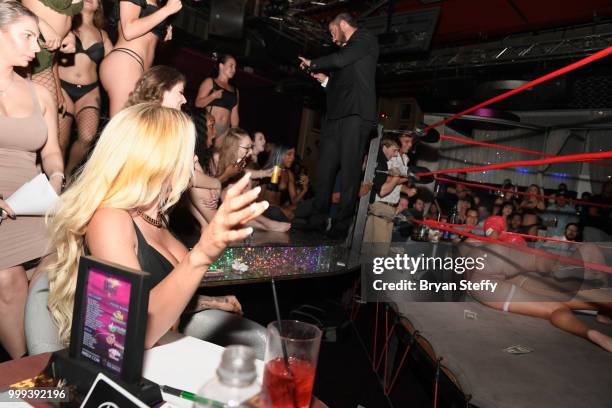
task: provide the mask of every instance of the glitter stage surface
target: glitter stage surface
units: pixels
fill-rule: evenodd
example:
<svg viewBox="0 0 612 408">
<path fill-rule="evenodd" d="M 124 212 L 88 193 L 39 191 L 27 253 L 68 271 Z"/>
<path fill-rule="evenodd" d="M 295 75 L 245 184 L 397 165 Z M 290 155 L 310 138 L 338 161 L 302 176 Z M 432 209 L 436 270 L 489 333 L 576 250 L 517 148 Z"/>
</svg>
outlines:
<svg viewBox="0 0 612 408">
<path fill-rule="evenodd" d="M 234 244 L 225 250 L 221 257 L 211 266 L 201 286 L 218 286 L 253 283 L 267 281 L 273 278 L 277 280 L 311 278 L 338 274 L 349 272 L 352 268 L 347 268 L 349 252 L 342 246 L 342 242 L 332 241 L 321 235 L 313 233 L 294 232 L 288 233 L 274 233 L 257 231 L 251 238 Z"/>
</svg>

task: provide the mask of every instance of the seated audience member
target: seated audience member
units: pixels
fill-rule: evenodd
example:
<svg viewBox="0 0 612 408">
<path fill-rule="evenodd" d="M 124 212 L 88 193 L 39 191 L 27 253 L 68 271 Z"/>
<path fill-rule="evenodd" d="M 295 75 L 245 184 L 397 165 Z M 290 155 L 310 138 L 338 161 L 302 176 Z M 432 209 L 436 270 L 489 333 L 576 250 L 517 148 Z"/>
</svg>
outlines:
<svg viewBox="0 0 612 408">
<path fill-rule="evenodd" d="M 478 212 L 478 208 L 471 207 L 466 210 L 466 214 L 465 221 L 462 223 L 469 227 L 474 227 L 478 226 L 479 219 Z M 452 243 L 458 243 L 466 240 L 468 237 L 464 235 L 456 236 L 452 237 Z M 480 229 L 466 229 L 467 232 L 471 232 L 472 234 L 484 236 L 484 232 Z"/>
<path fill-rule="evenodd" d="M 394 221 L 393 236 L 392 241 L 395 242 L 404 241 L 412 235 L 415 228 L 420 228 L 420 226 L 410 221 L 412 219 L 423 220 L 424 216 L 425 202 L 423 198 L 416 196 L 411 199 L 402 193 L 400 199 L 400 203 L 404 198 L 408 199 L 409 204 L 408 207 L 397 212 L 397 216 Z"/>
<path fill-rule="evenodd" d="M 413 214 L 414 216 L 419 219 L 423 219 L 423 218 L 425 203 L 424 199 L 421 197 L 414 197 L 411 204 L 410 208 L 414 209 Z"/>
<path fill-rule="evenodd" d="M 435 201 L 430 204 L 429 208 L 425 217 L 425 219 L 430 220 L 436 220 L 436 221 L 441 219 L 441 214 L 438 206 Z"/>
<path fill-rule="evenodd" d="M 515 210 L 513 203 L 508 201 L 506 201 L 502 204 L 501 211 L 501 216 L 505 219 L 508 224 L 509 222 L 509 217 Z"/>
<path fill-rule="evenodd" d="M 508 232 L 521 233 L 522 231 L 521 227 L 522 225 L 522 218 L 523 220 L 522 214 L 517 212 L 513 212 L 509 217 L 508 228 Z"/>
<path fill-rule="evenodd" d="M 464 224 L 472 227 L 477 226 L 479 222 L 479 218 L 478 211 L 476 208 L 472 207 L 466 210 L 466 215 Z"/>
<path fill-rule="evenodd" d="M 582 240 L 579 235 L 579 227 L 577 223 L 568 223 L 565 228 L 564 234 L 564 238 L 568 241 L 581 242 Z"/>
<path fill-rule="evenodd" d="M 402 193 L 400 196 L 400 199 L 398 205 L 396 209 L 396 214 L 400 214 L 401 212 L 410 208 L 410 199 L 407 195 Z"/>
<path fill-rule="evenodd" d="M 537 211 L 538 213 L 542 212 L 546 210 L 546 204 L 544 200 L 541 196 L 543 195 L 542 189 L 536 184 L 532 184 L 528 187 L 526 192 L 531 195 L 522 196 L 524 197 L 520 204 L 520 209 L 528 209 Z"/>
<path fill-rule="evenodd" d="M 247 190 L 250 175 L 246 175 L 228 190 L 225 200 L 191 252 L 168 231 L 166 213 L 179 199 L 192 178 L 194 165 L 195 128 L 192 121 L 180 111 L 149 103 L 136 105 L 118 112 L 105 128 L 88 161 L 70 187 L 63 195 L 50 226 L 52 246 L 56 251 L 41 269 L 40 279 L 48 279 L 48 300 L 41 302 L 38 297 L 47 295 L 45 285 L 35 284 L 28 300 L 27 325 L 34 334 L 28 336 L 29 350 L 48 351 L 38 348 L 38 341 L 53 349 L 65 347 L 69 341 L 79 256 L 85 254 L 138 270 L 146 270 L 151 275 L 145 347 L 150 348 L 183 317 L 183 330 L 187 334 L 224 345 L 240 343 L 253 346 L 261 357 L 265 346 L 265 329 L 257 324 L 242 318 L 241 305 L 233 295 L 216 298 L 195 295 L 209 267 L 219 257 L 230 242 L 243 239 L 253 232 L 244 226 L 268 207 L 266 202 L 254 203 L 259 190 Z M 39 327 L 55 327 L 54 339 L 42 339 Z"/>
<path fill-rule="evenodd" d="M 260 156 L 266 149 L 266 140 L 265 136 L 263 132 L 258 131 L 253 134 L 252 140 L 253 138 L 253 149 L 251 153 L 251 163 L 252 163 L 258 166 L 258 169 L 262 167 L 259 160 Z"/>
<path fill-rule="evenodd" d="M 203 169 L 207 175 L 219 181 L 223 189 L 217 199 L 222 199 L 227 188 L 243 174 L 252 146 L 252 142 L 250 136 L 243 130 L 239 128 L 230 128 L 221 142 L 218 148 L 214 148 L 210 163 L 208 167 Z M 257 229 L 279 232 L 287 232 L 290 228 L 290 223 L 275 221 L 263 216 L 261 216 L 251 221 L 250 225 Z M 214 214 L 215 210 L 207 206 L 201 206 L 194 202 L 194 207 L 202 213 L 202 218 L 208 223 Z M 199 199 L 199 197 L 193 197 L 192 202 Z M 265 171 L 261 170 L 260 176 L 265 174 Z"/>
<path fill-rule="evenodd" d="M 481 203 L 477 206 L 479 219 L 479 224 L 483 222 L 487 218 L 491 215 L 491 211 L 490 211 L 488 206 L 484 203 Z"/>
<path fill-rule="evenodd" d="M 492 215 L 496 216 L 501 215 L 502 207 L 504 202 L 502 197 L 497 197 L 494 201 L 492 206 L 491 215 Z"/>
<path fill-rule="evenodd" d="M 535 210 L 531 209 L 523 210 L 521 229 L 522 233 L 529 235 L 536 236 L 538 235 L 538 231 L 543 228 L 542 218 L 537 214 Z M 537 239 L 525 237 L 525 240 L 529 242 L 537 242 Z"/>
<path fill-rule="evenodd" d="M 473 206 L 473 203 L 470 196 L 466 196 L 466 197 L 457 201 L 456 210 L 456 216 L 455 223 L 461 224 L 465 223 L 466 217 L 466 211 Z"/>
<path fill-rule="evenodd" d="M 554 206 L 548 208 L 545 215 L 546 219 L 545 225 L 547 226 L 547 231 L 546 235 L 550 237 L 557 236 L 562 236 L 566 225 L 570 223 L 577 223 L 578 219 L 575 208 L 571 203 L 566 193 L 560 193 L 555 196 Z"/>
<path fill-rule="evenodd" d="M 504 202 L 508 202 L 512 203 L 512 205 L 516 207 L 519 205 L 516 200 L 515 195 L 513 192 L 504 192 L 503 198 Z"/>
<path fill-rule="evenodd" d="M 442 207 L 442 211 L 446 214 L 450 214 L 453 210 L 457 204 L 459 200 L 469 199 L 471 200 L 470 190 L 467 189 L 464 185 L 460 184 L 456 184 L 454 188 L 448 188 L 446 193 L 441 197 L 439 199 L 439 203 Z"/>
<path fill-rule="evenodd" d="M 457 195 L 457 188 L 459 184 L 449 184 L 451 185 L 447 185 L 444 191 L 445 194 L 452 194 Z M 455 177 L 447 177 L 458 181 L 466 181 L 467 179 L 467 173 L 463 172 L 458 172 Z M 464 189 L 462 190 L 466 190 L 465 186 L 461 185 L 463 186 L 459 188 L 459 190 Z"/>
<path fill-rule="evenodd" d="M 584 225 L 584 221 L 588 214 L 589 205 L 583 204 L 581 203 L 576 205 L 576 212 L 580 219 L 580 223 Z M 589 192 L 583 192 L 581 195 L 580 200 L 585 202 L 589 202 L 592 196 L 593 195 Z"/>
<path fill-rule="evenodd" d="M 423 199 L 416 197 L 412 201 L 406 194 L 401 193 L 398 205 L 396 209 L 396 216 L 393 221 L 394 223 L 392 237 L 392 242 L 401 242 L 406 240 L 412 233 L 413 225 L 409 220 L 410 218 L 415 217 L 422 220 L 423 218 L 423 210 L 424 204 Z M 422 208 L 419 212 L 418 208 Z"/>
<path fill-rule="evenodd" d="M 385 137 L 381 143 L 381 148 L 378 154 L 376 171 L 373 183 L 372 189 L 375 194 L 371 195 L 371 203 L 369 207 L 364 234 L 363 242 L 369 242 L 386 243 L 391 242 L 393 226 L 393 219 L 396 213 L 396 208 L 400 198 L 400 193 L 403 184 L 409 181 L 408 178 L 400 177 L 401 171 L 398 167 L 391 167 L 395 162 L 391 160 L 398 155 L 399 149 L 399 143 L 395 138 Z M 413 188 L 410 195 L 415 195 L 417 191 Z"/>
<path fill-rule="evenodd" d="M 557 254 L 563 256 L 573 252 L 577 249 L 574 244 L 551 241 L 544 241 L 542 244 L 542 248 L 548 252 Z M 577 223 L 568 223 L 565 227 L 563 235 L 558 235 L 550 237 L 558 240 L 572 242 L 579 242 L 583 240 L 579 236 L 579 227 Z"/>
<path fill-rule="evenodd" d="M 263 197 L 273 205 L 279 207 L 288 221 L 294 218 L 294 212 L 298 203 L 302 201 L 309 190 L 309 177 L 303 172 L 298 178 L 293 170 L 296 158 L 295 149 L 285 146 L 277 145 L 271 153 L 265 168 L 271 173 L 274 166 L 280 166 L 281 172 L 276 183 L 272 184 L 270 178 L 269 183 L 264 186 Z"/>
<path fill-rule="evenodd" d="M 475 195 L 472 197 L 473 205 L 476 209 L 481 204 L 481 200 L 480 196 L 476 195 Z"/>
<path fill-rule="evenodd" d="M 561 183 L 558 185 L 557 192 L 556 191 L 555 195 L 568 195 L 569 191 L 566 183 Z"/>
</svg>

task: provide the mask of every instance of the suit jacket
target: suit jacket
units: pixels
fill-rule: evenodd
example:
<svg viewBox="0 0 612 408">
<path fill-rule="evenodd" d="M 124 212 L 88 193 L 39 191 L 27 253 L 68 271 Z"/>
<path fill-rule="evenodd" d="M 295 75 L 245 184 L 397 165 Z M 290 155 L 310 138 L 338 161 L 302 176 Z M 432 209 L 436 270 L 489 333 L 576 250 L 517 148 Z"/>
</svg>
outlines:
<svg viewBox="0 0 612 408">
<path fill-rule="evenodd" d="M 326 71 L 329 75 L 329 80 L 326 88 L 327 96 L 327 119 L 338 119 L 351 115 L 360 115 L 364 120 L 376 121 L 376 95 L 375 84 L 376 68 L 379 52 L 378 39 L 367 30 L 359 28 L 353 34 L 347 43 L 337 52 L 311 61 L 311 70 L 316 71 Z"/>
</svg>

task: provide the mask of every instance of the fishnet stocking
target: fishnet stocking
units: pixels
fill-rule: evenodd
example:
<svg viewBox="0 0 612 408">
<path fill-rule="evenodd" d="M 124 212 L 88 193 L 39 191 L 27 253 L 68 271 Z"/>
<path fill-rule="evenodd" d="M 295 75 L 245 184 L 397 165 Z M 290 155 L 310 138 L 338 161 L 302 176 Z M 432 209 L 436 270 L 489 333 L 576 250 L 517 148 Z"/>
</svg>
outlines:
<svg viewBox="0 0 612 408">
<path fill-rule="evenodd" d="M 97 107 L 91 106 L 86 106 L 76 113 L 77 134 L 77 138 L 71 147 L 67 167 L 66 165 L 67 174 L 71 174 L 75 168 L 82 164 L 83 160 L 91 148 L 92 142 L 97 134 L 99 122 L 99 111 Z"/>
<path fill-rule="evenodd" d="M 62 157 L 65 158 L 67 149 L 70 141 L 73 119 L 73 115 L 68 113 L 64 114 L 66 115 L 59 114 L 59 136 L 58 140 L 62 153 Z"/>
</svg>

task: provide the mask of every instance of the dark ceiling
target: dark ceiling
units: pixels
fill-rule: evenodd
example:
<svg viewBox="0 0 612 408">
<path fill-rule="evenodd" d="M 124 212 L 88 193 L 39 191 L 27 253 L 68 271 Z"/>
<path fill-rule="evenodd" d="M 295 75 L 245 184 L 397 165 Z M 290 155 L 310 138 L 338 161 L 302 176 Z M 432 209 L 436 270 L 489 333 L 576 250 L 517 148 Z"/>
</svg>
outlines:
<svg viewBox="0 0 612 408">
<path fill-rule="evenodd" d="M 184 12 L 192 20 L 175 30 L 176 42 L 191 50 L 183 63 L 184 69 L 189 70 L 190 66 L 201 74 L 202 60 L 193 55 L 207 56 L 213 51 L 229 52 L 237 56 L 241 66 L 253 68 L 254 73 L 266 79 L 250 79 L 251 84 L 272 87 L 281 92 L 303 97 L 308 102 L 318 106 L 322 98 L 320 87 L 296 69 L 298 55 L 313 57 L 333 51 L 326 29 L 327 21 L 340 12 L 351 12 L 364 26 L 378 18 L 392 35 L 387 49 L 399 51 L 381 55 L 377 83 L 380 95 L 390 97 L 416 97 L 425 110 L 454 111 L 501 92 L 514 81 L 529 80 L 612 45 L 612 0 L 398 0 L 392 1 L 368 0 L 275 0 L 247 1 L 242 38 L 236 39 L 212 35 L 201 27 L 208 24 L 212 0 L 185 0 Z M 578 108 L 612 107 L 612 62 L 609 58 L 579 70 L 528 94 L 497 106 L 506 109 Z M 164 54 L 173 61 L 182 60 L 180 48 Z M 415 29 L 396 26 L 402 20 L 414 23 Z M 435 12 L 437 19 L 424 21 L 427 12 Z M 426 39 L 414 44 L 415 37 Z M 227 5 L 235 0 L 222 0 Z"/>
</svg>

